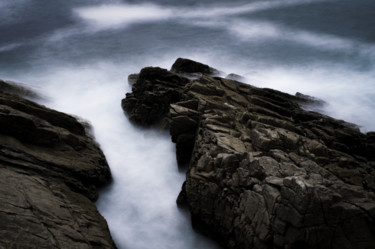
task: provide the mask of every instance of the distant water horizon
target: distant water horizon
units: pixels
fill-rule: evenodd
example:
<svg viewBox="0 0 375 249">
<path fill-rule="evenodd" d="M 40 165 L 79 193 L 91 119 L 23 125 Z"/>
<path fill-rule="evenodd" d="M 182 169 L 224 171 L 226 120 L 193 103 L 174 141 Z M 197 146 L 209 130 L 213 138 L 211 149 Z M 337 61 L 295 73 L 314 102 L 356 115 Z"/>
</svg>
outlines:
<svg viewBox="0 0 375 249">
<path fill-rule="evenodd" d="M 195 0 L 176 1 L 168 0 L 141 1 L 107 0 L 79 0 L 53 1 L 31 0 L 0 0 L 0 78 L 22 83 L 32 88 L 45 97 L 41 103 L 53 108 L 82 117 L 93 125 L 95 135 L 109 162 L 114 178 L 113 184 L 102 191 L 96 206 L 107 220 L 113 237 L 119 248 L 141 249 L 146 248 L 218 248 L 216 244 L 193 231 L 187 213 L 177 208 L 175 202 L 185 176 L 176 166 L 174 146 L 165 132 L 137 128 L 131 125 L 121 110 L 120 101 L 131 88 L 127 82 L 127 76 L 147 66 L 157 66 L 169 69 L 178 57 L 189 58 L 209 65 L 226 73 L 233 73 L 244 76 L 246 83 L 259 87 L 267 87 L 293 94 L 299 92 L 323 99 L 327 104 L 318 110 L 327 115 L 358 125 L 362 132 L 375 131 L 375 32 L 375 2 L 371 0 L 261 0 L 254 1 L 234 0 L 199 1 Z"/>
</svg>

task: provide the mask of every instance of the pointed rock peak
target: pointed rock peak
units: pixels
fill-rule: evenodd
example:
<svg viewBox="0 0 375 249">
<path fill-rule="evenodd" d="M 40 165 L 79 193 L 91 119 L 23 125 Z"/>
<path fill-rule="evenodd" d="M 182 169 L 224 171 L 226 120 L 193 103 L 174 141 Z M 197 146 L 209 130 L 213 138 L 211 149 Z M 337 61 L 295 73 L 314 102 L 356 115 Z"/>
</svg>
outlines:
<svg viewBox="0 0 375 249">
<path fill-rule="evenodd" d="M 176 73 L 195 74 L 199 73 L 202 74 L 210 75 L 219 74 L 220 72 L 216 69 L 213 68 L 205 64 L 188 59 L 184 58 L 178 58 L 172 66 L 171 71 Z"/>
</svg>

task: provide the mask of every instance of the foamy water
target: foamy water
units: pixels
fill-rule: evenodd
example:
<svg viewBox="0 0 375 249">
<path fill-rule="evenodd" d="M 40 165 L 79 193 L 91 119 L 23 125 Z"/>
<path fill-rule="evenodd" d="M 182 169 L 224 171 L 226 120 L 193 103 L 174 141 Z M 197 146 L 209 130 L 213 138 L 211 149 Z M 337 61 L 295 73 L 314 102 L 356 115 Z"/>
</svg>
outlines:
<svg viewBox="0 0 375 249">
<path fill-rule="evenodd" d="M 187 213 L 178 209 L 175 202 L 185 176 L 184 172 L 179 172 L 176 163 L 174 146 L 166 132 L 136 128 L 129 123 L 121 108 L 121 100 L 130 89 L 126 79 L 128 74 L 137 72 L 145 66 L 157 66 L 169 68 L 178 57 L 187 57 L 210 65 L 227 73 L 236 73 L 244 76 L 249 84 L 281 90 L 292 94 L 300 92 L 321 98 L 328 103 L 321 111 L 334 117 L 358 124 L 363 132 L 375 130 L 375 39 L 372 35 L 371 11 L 375 6 L 371 0 L 347 1 L 321 0 L 215 1 L 201 2 L 192 0 L 175 3 L 171 0 L 145 1 L 138 3 L 127 1 L 111 0 L 48 2 L 40 0 L 15 0 L 11 2 L 0 0 L 0 78 L 22 82 L 40 92 L 45 98 L 44 104 L 59 110 L 77 115 L 90 122 L 94 128 L 94 133 L 108 160 L 114 179 L 113 183 L 102 191 L 96 206 L 107 220 L 114 239 L 119 248 L 141 249 L 146 248 L 218 248 L 216 245 L 193 231 Z"/>
</svg>

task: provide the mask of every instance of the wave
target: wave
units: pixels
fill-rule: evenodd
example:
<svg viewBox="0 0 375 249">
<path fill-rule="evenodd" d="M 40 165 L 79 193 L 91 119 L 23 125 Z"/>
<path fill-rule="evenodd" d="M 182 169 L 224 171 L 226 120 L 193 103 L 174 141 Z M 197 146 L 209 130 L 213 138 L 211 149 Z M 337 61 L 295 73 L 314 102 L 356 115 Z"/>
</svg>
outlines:
<svg viewBox="0 0 375 249">
<path fill-rule="evenodd" d="M 324 51 L 341 51 L 347 53 L 354 53 L 361 56 L 365 56 L 373 59 L 375 55 L 375 45 L 370 43 L 363 42 L 352 39 L 345 38 L 329 34 L 319 33 L 306 31 L 304 30 L 292 29 L 282 25 L 269 22 L 251 21 L 240 19 L 235 19 L 229 22 L 197 22 L 196 25 L 204 25 L 214 27 L 219 27 L 226 30 L 244 41 L 256 41 L 268 39 L 276 39 L 299 44 Z"/>
<path fill-rule="evenodd" d="M 135 23 L 139 23 L 159 21 L 163 21 L 172 19 L 185 21 L 193 18 L 196 19 L 219 18 L 236 15 L 261 11 L 275 8 L 279 8 L 289 6 L 328 1 L 326 0 L 285 0 L 283 1 L 258 1 L 246 4 L 236 5 L 217 6 L 195 7 L 178 7 L 158 5 L 152 3 L 136 4 L 109 4 L 94 6 L 81 7 L 74 9 L 74 13 L 79 17 L 87 22 L 93 28 L 97 30 L 122 28 Z"/>
</svg>

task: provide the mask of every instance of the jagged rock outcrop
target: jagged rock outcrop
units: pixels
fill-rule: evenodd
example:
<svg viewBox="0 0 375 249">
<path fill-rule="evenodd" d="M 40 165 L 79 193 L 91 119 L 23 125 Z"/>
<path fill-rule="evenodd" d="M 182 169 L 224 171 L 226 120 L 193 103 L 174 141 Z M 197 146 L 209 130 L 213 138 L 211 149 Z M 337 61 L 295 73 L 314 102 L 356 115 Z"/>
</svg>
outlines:
<svg viewBox="0 0 375 249">
<path fill-rule="evenodd" d="M 177 65 L 187 65 L 188 69 L 171 70 L 177 73 L 158 68 L 143 68 L 139 75 L 139 79 L 133 86 L 133 92 L 122 102 L 125 110 L 133 120 L 144 125 L 151 125 L 166 117 L 169 119 L 169 129 L 176 146 L 178 164 L 189 164 L 186 179 L 177 201 L 181 205 L 185 205 L 190 209 L 193 227 L 214 238 L 226 248 L 293 248 L 366 249 L 375 248 L 375 133 L 362 134 L 354 125 L 314 112 L 303 110 L 300 106 L 308 103 L 315 104 L 320 101 L 301 94 L 294 96 L 270 89 L 258 88 L 228 79 L 213 77 L 199 64 L 195 67 L 192 62 L 182 63 L 180 58 Z M 188 81 L 185 77 L 187 73 L 201 74 L 200 78 Z M 150 113 L 157 113 L 154 118 L 150 119 Z"/>
<path fill-rule="evenodd" d="M 0 248 L 97 248 L 116 248 L 108 229 L 105 219 L 99 214 L 93 202 L 98 196 L 96 188 L 101 185 L 108 183 L 111 179 L 110 171 L 104 155 L 94 141 L 88 134 L 85 127 L 73 117 L 50 109 L 23 98 L 18 94 L 36 97 L 35 93 L 10 83 L 0 81 L 0 220 Z"/>
</svg>

